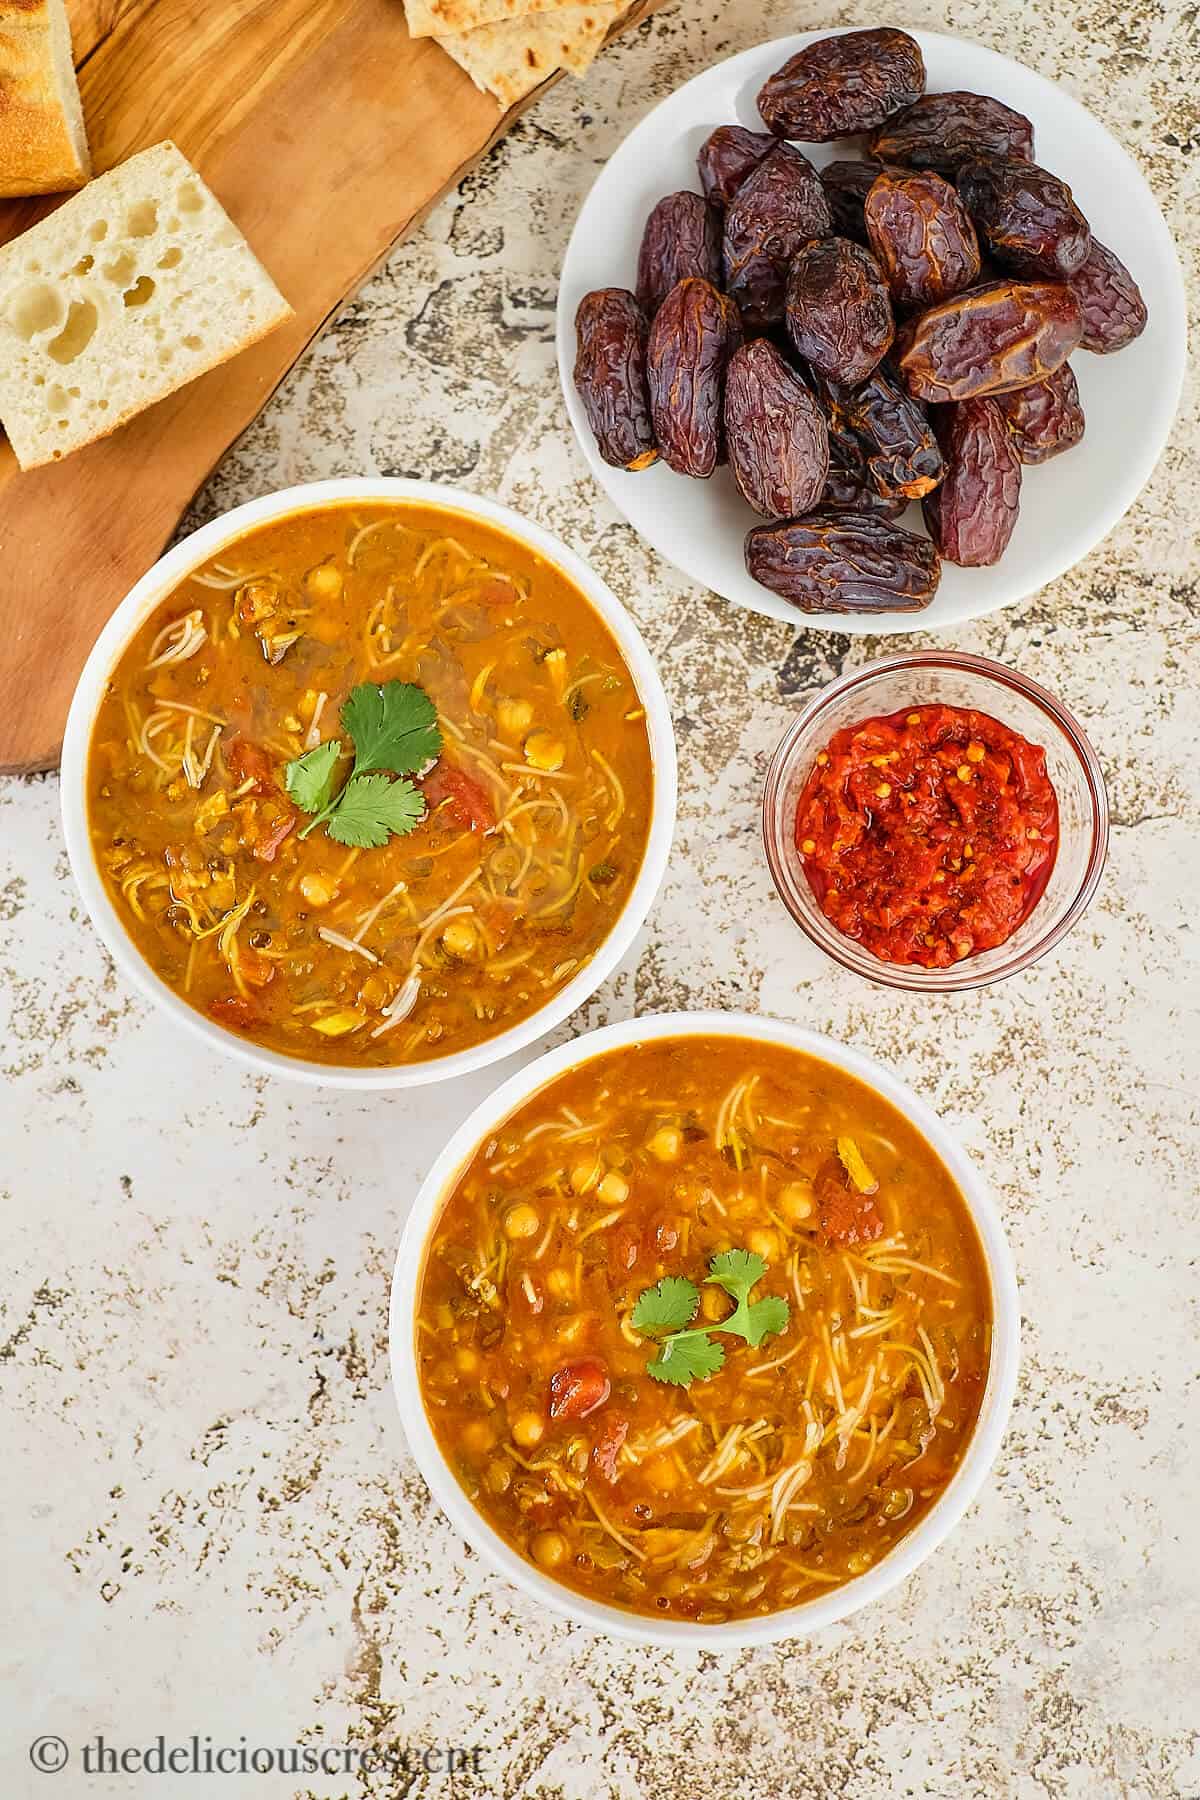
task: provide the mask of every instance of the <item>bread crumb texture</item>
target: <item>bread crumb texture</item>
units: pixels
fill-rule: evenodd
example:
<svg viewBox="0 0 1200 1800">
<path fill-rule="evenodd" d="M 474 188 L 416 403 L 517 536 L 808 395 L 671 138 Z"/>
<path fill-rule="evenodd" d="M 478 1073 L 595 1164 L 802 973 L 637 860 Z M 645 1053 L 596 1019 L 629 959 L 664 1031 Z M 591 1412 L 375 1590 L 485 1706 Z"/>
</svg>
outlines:
<svg viewBox="0 0 1200 1800">
<path fill-rule="evenodd" d="M 216 198 L 174 144 L 165 141 L 95 180 L 43 221 L 0 251 L 0 415 L 22 469 L 46 464 L 112 431 L 133 416 L 254 342 L 292 315 L 290 308 Z"/>
</svg>

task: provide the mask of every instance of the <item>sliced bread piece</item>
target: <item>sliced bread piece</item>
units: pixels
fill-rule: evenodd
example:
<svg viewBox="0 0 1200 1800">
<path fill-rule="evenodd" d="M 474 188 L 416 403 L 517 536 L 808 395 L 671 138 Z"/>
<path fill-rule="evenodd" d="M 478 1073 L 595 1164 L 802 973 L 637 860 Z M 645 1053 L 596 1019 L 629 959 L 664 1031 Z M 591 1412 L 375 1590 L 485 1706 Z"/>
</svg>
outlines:
<svg viewBox="0 0 1200 1800">
<path fill-rule="evenodd" d="M 0 0 L 0 195 L 11 196 L 58 192 L 78 188 L 88 180 L 91 165 L 74 63 L 65 0 Z"/>
<path fill-rule="evenodd" d="M 58 459 L 119 426 L 137 413 L 253 343 L 293 315 L 288 305 L 224 210 L 176 146 L 168 141 L 140 153 L 103 176 L 0 251 L 0 417 L 23 469 Z"/>
</svg>

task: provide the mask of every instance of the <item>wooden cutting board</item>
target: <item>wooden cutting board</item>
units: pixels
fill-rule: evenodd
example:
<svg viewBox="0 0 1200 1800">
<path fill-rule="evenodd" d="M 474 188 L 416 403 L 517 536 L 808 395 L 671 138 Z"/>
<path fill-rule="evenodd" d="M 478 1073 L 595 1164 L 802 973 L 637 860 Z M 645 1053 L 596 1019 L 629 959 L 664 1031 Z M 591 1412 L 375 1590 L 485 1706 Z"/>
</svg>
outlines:
<svg viewBox="0 0 1200 1800">
<path fill-rule="evenodd" d="M 162 551 L 197 489 L 306 348 L 378 264 L 555 78 L 507 113 L 475 86 L 432 41 L 409 38 L 401 0 L 69 0 L 85 115 L 97 173 L 169 135 L 196 164 L 295 308 L 294 322 L 160 404 L 109 438 L 49 467 L 21 475 L 6 442 L 0 450 L 0 772 L 35 771 L 56 765 L 74 683 L 97 633 L 122 596 Z M 57 205 L 57 200 L 0 203 L 0 242 L 6 241 Z M 636 24 L 659 0 L 639 0 L 619 29 Z"/>
</svg>

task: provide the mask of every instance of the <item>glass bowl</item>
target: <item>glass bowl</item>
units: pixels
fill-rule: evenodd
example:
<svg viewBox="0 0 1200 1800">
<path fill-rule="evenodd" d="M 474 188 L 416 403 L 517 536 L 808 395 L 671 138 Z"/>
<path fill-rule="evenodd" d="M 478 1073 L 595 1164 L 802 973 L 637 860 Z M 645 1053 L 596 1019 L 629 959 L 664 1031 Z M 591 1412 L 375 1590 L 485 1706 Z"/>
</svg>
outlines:
<svg viewBox="0 0 1200 1800">
<path fill-rule="evenodd" d="M 777 747 L 766 777 L 762 821 L 767 858 L 775 885 L 794 922 L 831 958 L 869 981 L 911 991 L 958 992 L 986 985 L 1023 971 L 1058 943 L 1082 915 L 1097 889 L 1107 854 L 1109 823 L 1107 792 L 1098 758 L 1081 726 L 1058 700 L 1028 677 L 987 658 L 951 651 L 918 651 L 878 660 L 839 679 L 814 697 Z M 1059 807 L 1059 847 L 1048 885 L 1029 916 L 1003 944 L 939 969 L 883 962 L 833 926 L 820 909 L 793 839 L 797 801 L 818 754 L 838 730 L 875 716 L 935 702 L 988 713 L 1043 748 Z"/>
</svg>

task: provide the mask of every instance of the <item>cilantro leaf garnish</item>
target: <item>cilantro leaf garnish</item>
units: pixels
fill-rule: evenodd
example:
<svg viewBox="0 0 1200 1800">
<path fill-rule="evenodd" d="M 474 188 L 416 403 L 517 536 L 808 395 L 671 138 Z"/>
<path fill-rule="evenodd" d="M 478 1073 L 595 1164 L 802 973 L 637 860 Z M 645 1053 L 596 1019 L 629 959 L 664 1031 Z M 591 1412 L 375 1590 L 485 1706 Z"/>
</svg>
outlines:
<svg viewBox="0 0 1200 1800">
<path fill-rule="evenodd" d="M 780 1297 L 765 1297 L 755 1302 L 749 1300 L 750 1291 L 767 1272 L 767 1265 L 759 1255 L 744 1250 L 732 1249 L 713 1257 L 706 1282 L 720 1285 L 737 1303 L 734 1311 L 719 1328 L 743 1336 L 751 1347 L 757 1347 L 768 1334 L 783 1332 L 790 1316 L 787 1302 Z"/>
<path fill-rule="evenodd" d="M 398 681 L 381 684 L 365 683 L 353 688 L 341 710 L 341 722 L 355 743 L 355 775 L 379 769 L 401 774 L 412 773 L 434 760 L 441 750 L 441 735 L 433 702 L 421 687 Z"/>
<path fill-rule="evenodd" d="M 742 1301 L 754 1285 L 766 1275 L 767 1265 L 763 1258 L 755 1253 L 740 1249 L 730 1249 L 714 1256 L 710 1262 L 706 1282 L 718 1284 L 736 1301 Z"/>
<path fill-rule="evenodd" d="M 419 823 L 425 812 L 425 799 L 412 782 L 405 778 L 391 780 L 386 773 L 378 772 L 365 775 L 354 774 L 343 789 L 327 825 L 328 836 L 351 848 L 379 848 L 388 841 L 389 834 L 406 835 Z"/>
<path fill-rule="evenodd" d="M 287 793 L 301 810 L 310 813 L 320 813 L 330 804 L 335 770 L 341 754 L 341 746 L 337 739 L 329 739 L 286 765 L 285 782 Z"/>
<path fill-rule="evenodd" d="M 747 1343 L 753 1348 L 757 1348 L 767 1336 L 781 1334 L 786 1328 L 789 1321 L 790 1311 L 787 1300 L 780 1296 L 766 1296 L 746 1307 L 744 1333 Z M 721 1330 L 730 1330 L 734 1328 L 732 1319 L 722 1322 Z"/>
<path fill-rule="evenodd" d="M 752 1302 L 750 1292 L 767 1273 L 767 1264 L 758 1254 L 732 1248 L 712 1256 L 705 1282 L 721 1286 L 736 1303 L 729 1317 L 709 1327 L 685 1329 L 695 1315 L 700 1297 L 694 1283 L 684 1277 L 667 1277 L 640 1295 L 630 1320 L 636 1330 L 660 1337 L 659 1354 L 647 1364 L 647 1371 L 654 1379 L 685 1387 L 694 1379 L 710 1377 L 724 1365 L 724 1349 L 709 1333 L 720 1332 L 742 1337 L 751 1347 L 757 1348 L 767 1336 L 784 1332 L 791 1313 L 786 1299 L 769 1295 Z"/>
<path fill-rule="evenodd" d="M 694 1334 L 681 1334 L 667 1339 L 658 1357 L 647 1364 L 647 1371 L 655 1380 L 683 1387 L 688 1387 L 693 1379 L 709 1377 L 723 1368 L 725 1357 L 723 1347 L 704 1331 Z"/>
<path fill-rule="evenodd" d="M 632 1314 L 632 1323 L 635 1330 L 652 1333 L 677 1331 L 688 1325 L 694 1317 L 699 1304 L 699 1292 L 694 1283 L 683 1277 L 664 1277 L 655 1287 L 646 1290 L 640 1295 Z"/>
<path fill-rule="evenodd" d="M 357 848 L 381 848 L 392 834 L 407 835 L 425 816 L 425 798 L 410 780 L 389 780 L 387 772 L 401 777 L 424 767 L 440 754 L 442 742 L 434 704 L 421 687 L 399 681 L 360 684 L 350 692 L 341 710 L 341 722 L 354 743 L 354 760 L 348 779 L 335 793 L 336 771 L 344 749 L 337 739 L 328 740 L 288 763 L 285 770 L 286 790 L 300 810 L 313 815 L 299 835 L 304 838 L 322 823 L 335 841 Z"/>
</svg>

